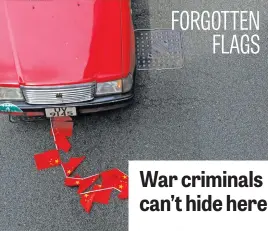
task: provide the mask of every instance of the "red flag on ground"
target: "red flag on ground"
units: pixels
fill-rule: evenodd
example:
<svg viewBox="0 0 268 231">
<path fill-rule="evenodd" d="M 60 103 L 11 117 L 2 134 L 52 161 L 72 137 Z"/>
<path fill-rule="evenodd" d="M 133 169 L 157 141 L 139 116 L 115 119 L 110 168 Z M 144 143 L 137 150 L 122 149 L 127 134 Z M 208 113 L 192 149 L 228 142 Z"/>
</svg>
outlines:
<svg viewBox="0 0 268 231">
<path fill-rule="evenodd" d="M 99 177 L 99 175 L 93 175 L 95 176 L 91 176 L 86 178 L 81 179 L 79 186 L 78 193 L 79 194 L 83 193 L 86 189 L 90 187 Z"/>
<path fill-rule="evenodd" d="M 128 181 L 121 181 L 120 184 L 119 184 L 117 189 L 121 191 L 118 195 L 118 198 L 122 200 L 128 199 Z"/>
<path fill-rule="evenodd" d="M 72 135 L 73 130 L 70 128 L 63 129 L 57 128 L 55 128 L 54 130 L 53 128 L 54 136 L 58 134 L 68 137 L 71 137 Z M 50 135 L 53 136 L 52 129 L 50 129 Z"/>
<path fill-rule="evenodd" d="M 120 191 L 120 193 L 118 196 L 118 198 L 123 199 L 127 199 L 128 197 L 128 176 L 124 173 L 118 169 L 112 169 L 103 172 L 100 174 L 102 179 L 102 187 L 104 188 L 108 188 L 113 187 Z"/>
<path fill-rule="evenodd" d="M 108 204 L 110 199 L 111 194 L 113 189 L 102 189 L 102 186 L 100 185 L 95 185 L 92 189 L 96 191 L 92 191 L 82 194 L 80 194 L 80 202 L 85 211 L 89 213 L 92 207 L 93 203 Z"/>
<path fill-rule="evenodd" d="M 60 116 L 57 120 L 57 118 L 52 118 L 51 123 L 53 128 L 55 129 L 60 128 L 64 129 L 65 128 L 73 128 L 73 126 L 74 122 L 71 120 L 61 119 Z"/>
<path fill-rule="evenodd" d="M 113 169 L 105 171 L 100 174 L 102 178 L 102 186 L 113 187 L 117 187 L 119 182 L 123 181 L 127 181 L 128 180 L 128 176 L 124 173 L 118 169 Z"/>
<path fill-rule="evenodd" d="M 82 181 L 82 178 L 78 175 L 77 175 L 73 177 L 67 177 L 65 178 L 65 182 L 64 182 L 66 186 L 72 187 L 77 186 L 79 186 L 81 181 Z"/>
<path fill-rule="evenodd" d="M 58 149 L 61 150 L 65 152 L 69 152 L 70 148 L 71 150 L 71 145 L 67 138 L 67 137 L 64 136 L 60 134 L 55 134 L 55 144 Z"/>
<path fill-rule="evenodd" d="M 73 132 L 73 122 L 69 121 L 59 121 L 61 120 L 57 121 L 58 120 L 54 121 L 55 120 L 51 121 L 52 128 L 52 129 L 51 129 L 50 130 L 50 135 L 51 133 L 52 137 L 54 132 L 54 136 L 55 135 L 59 134 L 67 137 L 71 137 Z M 52 131 L 52 130 L 53 128 L 53 134 Z"/>
<path fill-rule="evenodd" d="M 35 154 L 34 157 L 37 169 L 40 170 L 49 168 L 57 166 L 61 164 L 59 151 L 57 150 L 52 150 L 39 154 Z"/>
<path fill-rule="evenodd" d="M 66 175 L 66 176 L 70 176 L 74 170 L 78 167 L 85 158 L 85 156 L 81 157 L 71 157 L 69 161 L 66 163 L 62 163 L 62 166 Z"/>
<path fill-rule="evenodd" d="M 80 200 L 80 204 L 81 204 L 85 211 L 89 213 L 91 210 L 93 204 L 93 200 L 95 196 L 95 194 L 93 193 L 88 193 L 86 194 L 81 194 Z"/>
<path fill-rule="evenodd" d="M 102 185 L 95 185 L 93 188 L 93 190 L 98 190 L 93 193 L 95 193 L 94 202 L 102 204 L 108 204 L 111 196 L 111 194 L 113 190 L 113 188 L 109 188 L 107 189 L 102 187 Z"/>
<path fill-rule="evenodd" d="M 52 120 L 53 122 L 58 121 L 63 122 L 72 121 L 72 118 L 68 116 L 64 116 L 62 117 L 53 117 Z"/>
</svg>

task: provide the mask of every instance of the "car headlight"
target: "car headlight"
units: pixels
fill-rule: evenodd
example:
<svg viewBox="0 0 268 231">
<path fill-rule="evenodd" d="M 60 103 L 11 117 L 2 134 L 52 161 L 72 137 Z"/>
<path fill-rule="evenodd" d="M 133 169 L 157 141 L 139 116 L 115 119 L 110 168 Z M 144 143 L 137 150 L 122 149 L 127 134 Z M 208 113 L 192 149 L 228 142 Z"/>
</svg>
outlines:
<svg viewBox="0 0 268 231">
<path fill-rule="evenodd" d="M 133 83 L 133 75 L 132 73 L 128 75 L 128 77 L 123 79 L 123 91 L 124 93 L 128 92 L 132 89 Z"/>
<path fill-rule="evenodd" d="M 97 87 L 96 94 L 97 96 L 104 95 L 115 94 L 122 93 L 122 79 L 114 81 L 99 83 L 97 83 Z"/>
<path fill-rule="evenodd" d="M 23 101 L 24 99 L 24 97 L 23 96 L 20 88 L 12 88 L 4 87 L 0 87 L 0 100 L 6 100 Z"/>
<path fill-rule="evenodd" d="M 114 81 L 105 82 L 101 83 L 97 83 L 96 95 L 98 96 L 114 94 L 125 93 L 131 90 L 132 89 L 133 81 L 133 75 L 131 74 L 126 78 L 121 79 Z"/>
</svg>

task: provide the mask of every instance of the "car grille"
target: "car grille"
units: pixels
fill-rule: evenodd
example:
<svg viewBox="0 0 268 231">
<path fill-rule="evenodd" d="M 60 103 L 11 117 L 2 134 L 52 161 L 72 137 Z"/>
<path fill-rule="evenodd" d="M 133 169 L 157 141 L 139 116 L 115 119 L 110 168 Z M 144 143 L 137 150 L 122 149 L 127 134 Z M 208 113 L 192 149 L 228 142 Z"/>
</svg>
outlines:
<svg viewBox="0 0 268 231">
<path fill-rule="evenodd" d="M 64 86 L 37 87 L 22 87 L 22 91 L 26 101 L 29 104 L 63 104 L 83 102 L 91 100 L 94 98 L 95 90 L 95 83 L 89 83 L 85 84 L 81 84 Z"/>
</svg>

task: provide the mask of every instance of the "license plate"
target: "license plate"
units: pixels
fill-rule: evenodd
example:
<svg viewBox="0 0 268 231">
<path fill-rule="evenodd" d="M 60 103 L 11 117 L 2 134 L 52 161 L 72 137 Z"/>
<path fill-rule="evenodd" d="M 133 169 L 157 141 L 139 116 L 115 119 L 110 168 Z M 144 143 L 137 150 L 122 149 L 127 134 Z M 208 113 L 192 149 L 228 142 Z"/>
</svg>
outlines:
<svg viewBox="0 0 268 231">
<path fill-rule="evenodd" d="M 74 107 L 63 107 L 59 108 L 49 108 L 45 109 L 46 117 L 50 118 L 53 117 L 58 117 L 71 116 L 75 116 L 77 115 L 76 108 Z"/>
</svg>

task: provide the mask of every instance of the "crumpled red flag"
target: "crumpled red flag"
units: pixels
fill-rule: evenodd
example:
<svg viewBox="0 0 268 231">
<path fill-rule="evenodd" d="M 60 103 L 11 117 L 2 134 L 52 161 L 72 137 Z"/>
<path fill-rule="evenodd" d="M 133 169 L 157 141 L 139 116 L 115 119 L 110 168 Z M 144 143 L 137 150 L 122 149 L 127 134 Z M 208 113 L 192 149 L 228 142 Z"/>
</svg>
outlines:
<svg viewBox="0 0 268 231">
<path fill-rule="evenodd" d="M 99 175 L 93 175 L 95 176 L 91 176 L 86 178 L 81 179 L 78 190 L 78 194 L 82 193 L 96 182 L 99 177 Z"/>
<path fill-rule="evenodd" d="M 63 135 L 61 136 L 71 137 L 73 133 L 73 123 L 71 118 L 67 117 L 60 117 L 56 118 L 52 118 L 51 123 L 52 128 L 50 130 L 50 134 L 53 136 L 56 136 L 58 134 Z M 53 134 L 54 132 L 54 135 Z"/>
<path fill-rule="evenodd" d="M 70 151 L 71 147 L 71 145 L 66 136 L 64 136 L 60 134 L 56 133 L 55 136 L 55 144 L 57 148 L 58 149 L 63 151 L 67 153 L 68 152 Z"/>
<path fill-rule="evenodd" d="M 128 176 L 124 173 L 118 169 L 113 169 L 102 172 L 100 175 L 102 179 L 102 187 L 104 188 L 108 188 L 113 187 L 119 191 L 120 191 L 120 194 L 118 196 L 119 199 L 128 199 Z"/>
<path fill-rule="evenodd" d="M 80 203 L 85 210 L 85 211 L 89 213 L 92 207 L 93 203 L 108 204 L 110 199 L 113 188 L 104 189 L 103 190 L 101 185 L 96 185 L 93 187 L 93 191 L 88 192 L 83 194 L 80 194 Z"/>
<path fill-rule="evenodd" d="M 53 117 L 52 120 L 54 122 L 63 122 L 72 121 L 72 118 L 68 116 L 65 116 L 61 117 Z"/>
<path fill-rule="evenodd" d="M 114 189 L 112 188 L 103 188 L 103 186 L 101 185 L 95 185 L 93 188 L 93 190 L 97 190 L 95 192 L 94 202 L 102 204 L 108 204 L 111 196 L 111 194 Z"/>
<path fill-rule="evenodd" d="M 120 192 L 118 195 L 118 198 L 122 200 L 128 199 L 129 193 L 128 189 L 129 191 L 128 184 L 128 180 L 126 181 L 121 181 L 120 184 L 119 184 L 117 189 L 121 191 Z"/>
<path fill-rule="evenodd" d="M 75 169 L 82 163 L 85 158 L 85 156 L 81 157 L 71 157 L 69 161 L 65 163 L 62 163 L 62 166 L 64 170 L 66 176 L 70 176 Z"/>
<path fill-rule="evenodd" d="M 80 198 L 80 203 L 81 205 L 88 214 L 91 210 L 93 204 L 93 200 L 95 195 L 94 193 L 89 193 L 85 194 L 82 194 Z"/>
<path fill-rule="evenodd" d="M 72 187 L 79 186 L 82 179 L 80 175 L 77 175 L 73 177 L 66 177 L 65 180 L 64 184 L 69 187 Z"/>
</svg>

